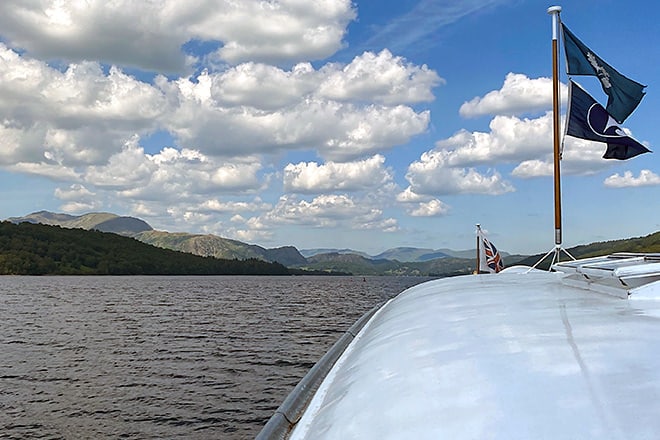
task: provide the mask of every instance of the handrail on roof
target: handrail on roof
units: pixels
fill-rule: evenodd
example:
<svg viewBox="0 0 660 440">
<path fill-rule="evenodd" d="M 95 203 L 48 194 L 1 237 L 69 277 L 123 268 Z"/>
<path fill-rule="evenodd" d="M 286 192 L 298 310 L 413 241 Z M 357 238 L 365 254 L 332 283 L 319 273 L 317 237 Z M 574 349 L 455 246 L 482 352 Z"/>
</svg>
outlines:
<svg viewBox="0 0 660 440">
<path fill-rule="evenodd" d="M 660 281 L 660 253 L 638 253 L 622 252 L 599 257 L 587 258 L 573 261 L 561 262 L 552 266 L 554 270 L 568 274 L 563 280 L 569 284 L 625 298 L 632 294 L 634 289 Z M 658 294 L 660 298 L 660 285 L 656 286 L 652 291 L 659 290 Z"/>
</svg>

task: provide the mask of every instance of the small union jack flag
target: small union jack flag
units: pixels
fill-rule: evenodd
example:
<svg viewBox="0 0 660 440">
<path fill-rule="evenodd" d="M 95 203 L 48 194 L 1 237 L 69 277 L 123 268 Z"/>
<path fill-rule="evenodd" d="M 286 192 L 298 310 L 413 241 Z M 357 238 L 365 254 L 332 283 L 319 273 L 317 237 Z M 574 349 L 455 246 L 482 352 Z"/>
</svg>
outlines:
<svg viewBox="0 0 660 440">
<path fill-rule="evenodd" d="M 486 260 L 486 263 L 491 272 L 500 272 L 504 267 L 502 258 L 499 252 L 493 244 L 487 239 L 483 236 L 483 242 Z"/>
<path fill-rule="evenodd" d="M 477 273 L 497 273 L 504 269 L 503 259 L 497 248 L 489 241 L 480 227 L 480 225 L 477 225 L 477 230 L 478 264 Z"/>
</svg>

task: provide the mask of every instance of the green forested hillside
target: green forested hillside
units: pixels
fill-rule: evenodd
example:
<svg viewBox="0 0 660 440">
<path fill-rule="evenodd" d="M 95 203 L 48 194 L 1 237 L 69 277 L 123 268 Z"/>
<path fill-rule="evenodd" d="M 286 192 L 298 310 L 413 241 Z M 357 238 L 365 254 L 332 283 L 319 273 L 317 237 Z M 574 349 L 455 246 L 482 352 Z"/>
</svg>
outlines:
<svg viewBox="0 0 660 440">
<path fill-rule="evenodd" d="M 217 259 L 212 257 L 205 257 L 154 247 L 130 238 L 110 233 L 77 229 L 70 229 L 40 224 L 1 222 L 0 227 L 0 274 L 33 275 L 54 274 L 58 275 L 77 274 L 117 275 L 124 274 L 153 274 L 192 275 L 265 274 L 282 275 L 289 274 L 288 269 L 280 264 L 251 259 L 242 261 Z"/>
<path fill-rule="evenodd" d="M 264 261 L 262 256 L 240 260 L 232 260 L 201 256 L 152 246 L 131 238 L 109 233 L 79 229 L 70 229 L 42 224 L 1 222 L 0 227 L 0 274 L 40 275 L 45 274 L 178 274 L 301 274 L 314 272 L 327 274 L 331 272 L 358 275 L 403 275 L 446 276 L 470 273 L 474 270 L 475 258 L 440 258 L 422 262 L 402 262 L 394 260 L 366 258 L 360 255 L 334 253 L 320 254 L 307 258 L 292 258 L 291 255 L 300 255 L 295 248 L 281 248 L 282 260 L 289 261 L 289 270 L 281 264 Z M 596 243 L 568 248 L 569 252 L 577 258 L 620 252 L 660 252 L 660 231 L 643 237 Z M 507 267 L 516 264 L 534 265 L 543 254 L 530 256 L 506 256 L 504 260 Z M 539 268 L 547 268 L 551 259 L 547 259 Z"/>
<path fill-rule="evenodd" d="M 613 253 L 616 252 L 640 252 L 651 253 L 660 252 L 660 231 L 643 237 L 594 243 L 586 245 L 581 245 L 570 249 L 575 257 L 589 257 L 601 255 L 605 252 Z"/>
<path fill-rule="evenodd" d="M 400 266 L 399 262 L 383 259 L 369 259 L 359 255 L 353 254 L 341 254 L 335 253 L 318 254 L 308 258 L 305 264 L 298 266 L 308 270 L 329 270 L 354 274 L 359 275 L 394 275 L 396 271 Z"/>
<path fill-rule="evenodd" d="M 475 258 L 468 259 L 445 257 L 422 262 L 403 262 L 385 259 L 370 259 L 359 255 L 351 254 L 326 253 L 313 256 L 308 258 L 304 268 L 310 270 L 330 270 L 362 275 L 385 275 L 408 276 L 448 276 L 472 273 L 475 263 Z"/>
</svg>

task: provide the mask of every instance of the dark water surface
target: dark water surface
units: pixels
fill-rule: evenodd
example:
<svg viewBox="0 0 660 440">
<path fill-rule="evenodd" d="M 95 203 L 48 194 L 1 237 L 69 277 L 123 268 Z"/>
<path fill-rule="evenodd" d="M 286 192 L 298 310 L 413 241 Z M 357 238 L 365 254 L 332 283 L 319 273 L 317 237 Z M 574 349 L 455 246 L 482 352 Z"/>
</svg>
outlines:
<svg viewBox="0 0 660 440">
<path fill-rule="evenodd" d="M 42 438 L 47 439 L 112 438 L 149 439 L 174 438 L 199 439 L 252 439 L 295 385 L 335 341 L 366 311 L 401 291 L 428 278 L 400 277 L 4 277 L 0 277 L 0 439 Z"/>
</svg>

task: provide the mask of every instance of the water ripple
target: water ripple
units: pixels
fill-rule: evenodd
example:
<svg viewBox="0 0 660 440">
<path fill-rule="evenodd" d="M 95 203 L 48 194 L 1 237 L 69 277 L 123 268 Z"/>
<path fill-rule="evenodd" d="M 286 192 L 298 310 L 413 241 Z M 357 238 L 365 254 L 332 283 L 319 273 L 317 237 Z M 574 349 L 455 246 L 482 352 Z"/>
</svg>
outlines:
<svg viewBox="0 0 660 440">
<path fill-rule="evenodd" d="M 254 437 L 288 393 L 321 356 L 366 310 L 425 278 L 359 277 L 3 277 L 0 289 L 0 403 L 0 439 L 42 438 L 47 439 L 107 438 L 140 439 L 181 438 L 190 439 L 241 439 Z"/>
</svg>

